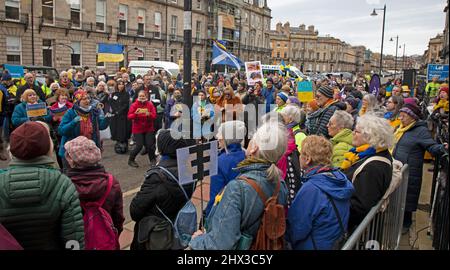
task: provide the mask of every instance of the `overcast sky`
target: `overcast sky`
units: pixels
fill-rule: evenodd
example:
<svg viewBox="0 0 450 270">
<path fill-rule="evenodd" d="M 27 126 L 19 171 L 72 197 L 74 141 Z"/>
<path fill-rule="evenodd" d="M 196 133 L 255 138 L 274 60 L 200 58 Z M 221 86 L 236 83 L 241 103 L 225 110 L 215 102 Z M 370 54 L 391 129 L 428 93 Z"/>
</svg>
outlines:
<svg viewBox="0 0 450 270">
<path fill-rule="evenodd" d="M 269 6 L 272 10 L 272 30 L 278 22 L 290 22 L 291 27 L 297 27 L 301 24 L 314 25 L 320 36 L 330 35 L 353 45 L 363 45 L 375 52 L 380 52 L 383 15 L 383 10 L 377 11 L 378 16 L 370 16 L 374 8 L 382 8 L 386 3 L 386 18 L 384 48 L 384 54 L 395 55 L 395 37 L 399 36 L 399 46 L 402 46 L 397 55 L 403 55 L 403 46 L 406 42 L 406 55 L 418 54 L 422 55 L 427 48 L 429 39 L 444 31 L 445 23 L 445 15 L 443 11 L 447 0 L 329 0 L 267 0 Z M 388 42 L 392 36 L 394 42 Z"/>
</svg>

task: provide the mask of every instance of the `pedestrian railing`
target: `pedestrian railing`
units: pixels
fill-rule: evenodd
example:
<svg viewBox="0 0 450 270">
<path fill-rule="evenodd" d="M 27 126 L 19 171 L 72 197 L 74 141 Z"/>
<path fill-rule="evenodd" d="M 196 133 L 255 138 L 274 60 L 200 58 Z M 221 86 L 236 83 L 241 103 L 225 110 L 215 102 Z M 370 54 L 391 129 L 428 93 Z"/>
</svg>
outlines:
<svg viewBox="0 0 450 270">
<path fill-rule="evenodd" d="M 389 188 L 385 196 L 371 209 L 364 219 L 351 235 L 342 248 L 342 250 L 394 250 L 398 249 L 402 230 L 408 183 L 408 165 L 404 165 L 401 170 L 401 179 L 397 186 L 394 186 L 394 190 Z M 396 185 L 396 183 L 391 183 L 391 185 Z"/>
</svg>

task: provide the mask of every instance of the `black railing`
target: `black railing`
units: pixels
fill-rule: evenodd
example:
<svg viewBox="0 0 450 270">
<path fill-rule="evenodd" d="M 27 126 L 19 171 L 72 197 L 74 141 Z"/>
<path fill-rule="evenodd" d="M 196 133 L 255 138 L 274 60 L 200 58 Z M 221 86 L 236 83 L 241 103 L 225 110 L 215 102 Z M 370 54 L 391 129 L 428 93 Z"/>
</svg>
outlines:
<svg viewBox="0 0 450 270">
<path fill-rule="evenodd" d="M 27 30 L 29 23 L 29 15 L 24 13 L 20 13 L 18 18 L 15 18 L 11 15 L 9 13 L 7 17 L 6 11 L 1 10 L 0 13 L 0 22 L 4 22 L 20 24 L 23 25 L 25 31 Z"/>
<path fill-rule="evenodd" d="M 112 26 L 108 25 L 103 25 L 103 27 L 97 26 L 97 24 L 92 22 L 80 22 L 78 23 L 68 19 L 59 18 L 55 18 L 51 21 L 49 20 L 45 21 L 44 17 L 39 17 L 39 21 L 38 30 L 40 34 L 44 27 L 49 27 L 54 28 L 61 29 L 65 30 L 66 36 L 68 35 L 70 31 L 81 31 L 86 32 L 87 38 L 89 38 L 90 34 L 93 33 L 105 34 L 108 35 L 108 39 L 110 39 L 112 35 Z"/>
</svg>

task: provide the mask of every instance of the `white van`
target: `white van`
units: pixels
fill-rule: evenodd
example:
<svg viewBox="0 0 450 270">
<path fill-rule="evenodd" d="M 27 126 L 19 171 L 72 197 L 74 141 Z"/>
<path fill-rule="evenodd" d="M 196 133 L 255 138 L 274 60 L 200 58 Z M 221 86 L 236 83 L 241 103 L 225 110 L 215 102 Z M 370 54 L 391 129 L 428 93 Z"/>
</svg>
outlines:
<svg viewBox="0 0 450 270">
<path fill-rule="evenodd" d="M 131 68 L 131 73 L 136 75 L 136 76 L 140 75 L 142 76 L 146 74 L 153 67 L 155 71 L 164 70 L 173 78 L 177 77 L 180 72 L 180 69 L 178 64 L 172 62 L 162 61 L 130 61 L 129 66 L 127 67 Z"/>
</svg>

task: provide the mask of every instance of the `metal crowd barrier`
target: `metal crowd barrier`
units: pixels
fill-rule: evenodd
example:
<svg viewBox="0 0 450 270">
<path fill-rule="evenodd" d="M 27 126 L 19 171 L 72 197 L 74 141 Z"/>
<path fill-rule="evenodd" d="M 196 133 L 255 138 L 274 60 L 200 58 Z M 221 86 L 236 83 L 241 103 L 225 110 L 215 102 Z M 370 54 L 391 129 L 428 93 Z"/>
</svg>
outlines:
<svg viewBox="0 0 450 270">
<path fill-rule="evenodd" d="M 407 164 L 402 167 L 401 172 L 402 177 L 401 182 L 395 190 L 385 199 L 380 200 L 378 204 L 371 209 L 364 219 L 351 235 L 342 248 L 342 250 L 396 250 L 399 246 L 403 223 L 406 200 L 406 196 L 408 184 L 408 175 L 409 169 Z"/>
</svg>

